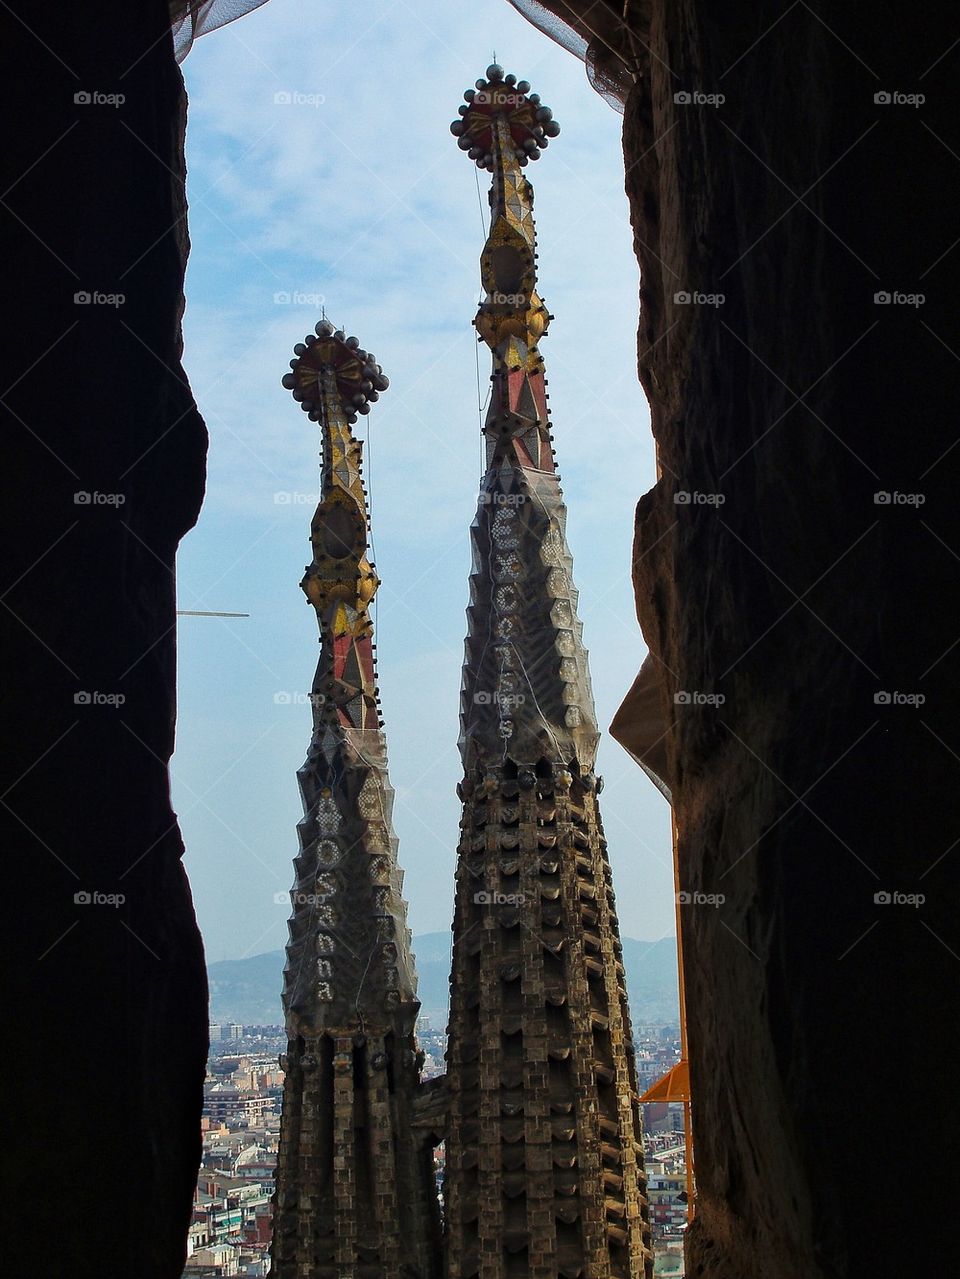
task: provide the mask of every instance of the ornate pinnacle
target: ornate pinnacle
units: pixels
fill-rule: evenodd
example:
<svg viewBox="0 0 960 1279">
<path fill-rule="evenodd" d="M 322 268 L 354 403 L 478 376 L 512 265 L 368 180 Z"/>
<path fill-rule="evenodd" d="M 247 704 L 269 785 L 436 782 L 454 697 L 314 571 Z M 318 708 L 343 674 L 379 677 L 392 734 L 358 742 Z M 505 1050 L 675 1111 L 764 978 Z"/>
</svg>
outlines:
<svg viewBox="0 0 960 1279">
<path fill-rule="evenodd" d="M 488 439 L 488 461 L 501 454 L 517 436 L 527 436 L 530 447 L 528 460 L 538 469 L 550 469 L 544 369 L 538 346 L 551 318 L 537 290 L 533 188 L 521 171 L 531 159 L 537 159 L 560 128 L 527 81 L 518 81 L 495 64 L 487 68 L 486 77 L 465 93 L 466 104 L 450 128 L 469 157 L 492 174 L 490 231 L 481 258 L 481 276 L 486 293 L 474 321 L 480 338 L 491 348 L 494 364 L 491 406 L 484 429 Z"/>
<path fill-rule="evenodd" d="M 324 614 L 337 605 L 331 622 L 334 635 L 357 634 L 368 628 L 367 609 L 379 583 L 367 556 L 368 515 L 361 475 L 361 446 L 350 429 L 359 414 L 368 414 L 370 405 L 390 383 L 370 353 L 360 349 L 358 338 L 347 337 L 325 319 L 316 324 L 316 332 L 294 347 L 295 357 L 283 382 L 312 420 L 322 423 L 322 474 L 321 499 L 310 530 L 314 556 L 300 585 L 318 613 L 323 628 Z"/>
<path fill-rule="evenodd" d="M 479 167 L 494 172 L 499 142 L 503 142 L 508 153 L 521 167 L 538 158 L 550 139 L 559 135 L 560 127 L 553 119 L 552 111 L 540 102 L 539 94 L 530 94 L 530 84 L 511 74 L 505 75 L 502 68 L 495 63 L 487 68 L 485 79 L 477 79 L 475 88 L 464 92 L 465 105 L 459 108 L 460 119 L 451 124 L 451 131 L 458 139 L 458 144 Z M 491 125 L 496 117 L 504 119 L 509 127 L 509 138 L 498 139 L 493 136 Z"/>
<path fill-rule="evenodd" d="M 322 442 L 321 499 L 311 523 L 312 563 L 307 565 L 300 586 L 316 610 L 321 633 L 322 655 L 314 695 L 317 722 L 335 716 L 344 727 L 365 729 L 379 726 L 369 605 L 380 583 L 368 558 L 368 513 L 361 472 L 362 447 L 350 427 L 390 383 L 372 355 L 326 320 L 319 321 L 315 331 L 294 347 L 295 357 L 282 381 L 312 420 L 320 423 Z"/>
</svg>

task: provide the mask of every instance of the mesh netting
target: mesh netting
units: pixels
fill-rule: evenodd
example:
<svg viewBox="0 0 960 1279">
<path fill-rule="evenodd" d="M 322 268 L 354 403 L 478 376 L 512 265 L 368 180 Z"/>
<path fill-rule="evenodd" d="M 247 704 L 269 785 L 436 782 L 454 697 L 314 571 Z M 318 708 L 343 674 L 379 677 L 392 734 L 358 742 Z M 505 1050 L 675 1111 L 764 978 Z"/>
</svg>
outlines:
<svg viewBox="0 0 960 1279">
<path fill-rule="evenodd" d="M 595 0 L 588 4 L 581 0 L 508 0 L 522 15 L 545 34 L 584 62 L 591 85 L 611 106 L 622 112 L 627 93 L 634 80 L 629 26 L 624 16 L 629 8 L 629 0 L 622 13 L 604 0 Z M 183 60 L 197 37 L 231 22 L 263 4 L 267 0 L 169 0 L 175 50 L 178 63 Z"/>
<path fill-rule="evenodd" d="M 629 29 L 623 16 L 602 0 L 589 4 L 572 0 L 510 0 L 511 4 L 529 21 L 545 34 L 584 62 L 591 85 L 609 104 L 622 113 L 626 96 L 635 79 L 630 51 Z"/>
<path fill-rule="evenodd" d="M 230 22 L 263 4 L 267 0 L 170 0 L 171 23 L 177 61 L 181 62 L 189 51 L 195 38 Z"/>
</svg>

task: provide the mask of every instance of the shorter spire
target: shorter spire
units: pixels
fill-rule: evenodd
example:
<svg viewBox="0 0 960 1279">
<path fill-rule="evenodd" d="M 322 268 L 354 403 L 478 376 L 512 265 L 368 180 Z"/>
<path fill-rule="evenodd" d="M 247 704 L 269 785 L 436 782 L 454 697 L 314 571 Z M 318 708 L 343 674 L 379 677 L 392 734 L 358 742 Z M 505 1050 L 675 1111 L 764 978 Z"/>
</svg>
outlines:
<svg viewBox="0 0 960 1279">
<path fill-rule="evenodd" d="M 358 343 L 324 318 L 298 346 L 283 384 L 322 430 L 321 498 L 311 523 L 312 560 L 300 584 L 317 614 L 321 653 L 312 689 L 313 730 L 307 758 L 298 775 L 303 803 L 283 992 L 288 1048 L 281 1061 L 285 1076 L 272 1249 L 272 1279 L 399 1279 L 433 1279 L 439 1272 L 439 1216 L 429 1154 L 412 1122 L 422 1060 L 415 1040 L 416 976 L 392 816 L 394 796 L 388 777 L 386 743 L 379 712 L 370 602 L 379 584 L 368 551 L 368 509 L 362 479 L 362 447 L 350 427 L 389 384 L 378 363 Z"/>
</svg>

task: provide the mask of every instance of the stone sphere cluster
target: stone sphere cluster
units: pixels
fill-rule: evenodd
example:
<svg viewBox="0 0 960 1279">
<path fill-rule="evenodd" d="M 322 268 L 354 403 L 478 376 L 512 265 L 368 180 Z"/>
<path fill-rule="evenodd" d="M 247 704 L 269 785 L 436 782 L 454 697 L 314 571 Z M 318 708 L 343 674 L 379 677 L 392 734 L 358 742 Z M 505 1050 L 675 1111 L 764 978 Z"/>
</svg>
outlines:
<svg viewBox="0 0 960 1279">
<path fill-rule="evenodd" d="M 359 340 L 336 329 L 330 321 L 323 319 L 316 324 L 315 331 L 294 346 L 295 359 L 290 361 L 291 372 L 282 377 L 282 385 L 291 392 L 312 421 L 320 420 L 320 389 L 316 379 L 297 377 L 297 371 L 306 368 L 312 371 L 320 371 L 316 360 L 304 359 L 317 342 L 334 343 L 339 349 L 332 360 L 323 360 L 334 370 L 348 423 L 355 423 L 358 415 L 368 415 L 370 406 L 389 385 L 389 380 L 370 352 L 361 349 Z"/>
<path fill-rule="evenodd" d="M 510 117 L 511 130 L 514 136 L 521 129 L 525 129 L 527 136 L 521 139 L 514 153 L 517 162 L 522 166 L 540 157 L 541 152 L 560 131 L 560 126 L 554 119 L 550 108 L 541 104 L 539 94 L 530 93 L 530 83 L 511 74 L 504 75 L 503 68 L 494 63 L 486 69 L 486 78 L 477 80 L 474 88 L 464 92 L 465 104 L 458 109 L 461 118 L 450 124 L 451 132 L 458 140 L 458 145 L 482 169 L 493 171 L 493 151 L 478 143 L 479 139 L 470 136 L 466 119 L 473 109 L 488 108 L 492 118 L 502 100 L 503 108 Z M 532 107 L 532 124 L 517 117 L 518 110 L 526 106 Z"/>
</svg>

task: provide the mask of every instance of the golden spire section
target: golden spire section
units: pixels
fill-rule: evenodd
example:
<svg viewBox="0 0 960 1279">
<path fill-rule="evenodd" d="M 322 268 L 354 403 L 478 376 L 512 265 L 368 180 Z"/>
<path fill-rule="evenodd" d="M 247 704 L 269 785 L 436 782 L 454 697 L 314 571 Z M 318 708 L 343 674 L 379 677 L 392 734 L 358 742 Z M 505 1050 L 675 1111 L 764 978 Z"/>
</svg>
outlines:
<svg viewBox="0 0 960 1279">
<path fill-rule="evenodd" d="M 357 338 L 347 338 L 324 319 L 316 327 L 316 332 L 295 347 L 295 358 L 284 381 L 311 419 L 321 424 L 322 464 L 321 499 L 311 524 L 312 564 L 308 565 L 300 586 L 317 611 L 322 630 L 332 638 L 369 634 L 372 629 L 367 610 L 380 582 L 368 558 L 368 511 L 362 479 L 362 447 L 350 428 L 389 383 L 370 353 L 360 349 Z"/>
<path fill-rule="evenodd" d="M 490 232 L 481 257 L 481 278 L 486 294 L 474 322 L 480 336 L 510 367 L 533 366 L 538 341 L 546 331 L 550 317 L 536 289 L 535 230 L 533 212 L 533 188 L 524 176 L 512 145 L 509 122 L 502 116 L 496 116 L 493 126 L 495 154 L 494 177 L 491 199 L 492 214 Z"/>
<path fill-rule="evenodd" d="M 361 475 L 361 444 L 354 437 L 344 414 L 335 374 L 331 368 L 323 368 L 318 378 L 323 442 L 322 496 L 311 523 L 312 561 L 300 585 L 321 618 L 325 613 L 333 635 L 358 634 L 370 628 L 368 606 L 380 583 L 368 559 L 368 515 Z"/>
<path fill-rule="evenodd" d="M 481 259 L 481 277 L 486 296 L 474 321 L 479 334 L 507 368 L 534 370 L 538 363 L 537 343 L 547 329 L 550 317 L 536 289 L 536 260 L 532 186 L 522 171 L 560 131 L 549 109 L 540 103 L 539 95 L 530 93 L 530 84 L 504 72 L 494 63 L 475 87 L 464 94 L 466 105 L 460 108 L 461 119 L 450 125 L 459 145 L 478 166 L 492 173 L 490 232 Z"/>
</svg>

